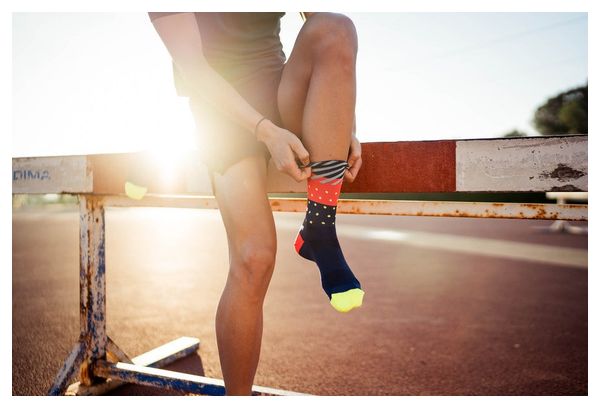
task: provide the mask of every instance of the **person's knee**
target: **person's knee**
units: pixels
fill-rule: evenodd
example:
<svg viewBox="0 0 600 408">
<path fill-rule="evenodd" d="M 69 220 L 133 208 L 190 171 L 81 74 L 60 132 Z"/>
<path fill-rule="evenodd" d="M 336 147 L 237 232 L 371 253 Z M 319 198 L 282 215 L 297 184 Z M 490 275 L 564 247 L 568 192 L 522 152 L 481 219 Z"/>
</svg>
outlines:
<svg viewBox="0 0 600 408">
<path fill-rule="evenodd" d="M 273 271 L 275 265 L 276 253 L 276 249 L 275 245 L 250 245 L 241 250 L 232 263 L 230 273 L 230 281 L 237 286 L 237 289 L 243 292 L 246 298 L 250 301 L 262 302 L 266 293 Z"/>
<path fill-rule="evenodd" d="M 358 43 L 356 29 L 354 24 L 350 18 L 342 14 L 332 13 L 319 13 L 311 18 L 313 25 L 311 28 L 314 39 L 315 50 L 318 58 L 332 58 L 339 64 L 344 65 L 344 63 L 353 64 L 355 63 L 358 47 Z"/>
</svg>

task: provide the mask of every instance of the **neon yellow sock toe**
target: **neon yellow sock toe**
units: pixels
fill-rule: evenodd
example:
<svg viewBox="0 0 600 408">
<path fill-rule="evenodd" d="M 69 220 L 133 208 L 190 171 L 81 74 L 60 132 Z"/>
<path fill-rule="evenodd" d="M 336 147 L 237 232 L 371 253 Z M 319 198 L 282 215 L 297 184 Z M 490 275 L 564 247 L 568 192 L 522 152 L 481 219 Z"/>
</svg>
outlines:
<svg viewBox="0 0 600 408">
<path fill-rule="evenodd" d="M 125 185 L 125 189 L 126 195 L 130 198 L 137 200 L 139 200 L 143 198 L 147 191 L 147 187 L 139 186 L 130 182 L 126 182 Z"/>
<path fill-rule="evenodd" d="M 330 302 L 333 307 L 338 311 L 344 313 L 361 306 L 364 294 L 364 291 L 358 288 L 354 288 L 344 292 L 338 293 L 333 293 Z"/>
</svg>

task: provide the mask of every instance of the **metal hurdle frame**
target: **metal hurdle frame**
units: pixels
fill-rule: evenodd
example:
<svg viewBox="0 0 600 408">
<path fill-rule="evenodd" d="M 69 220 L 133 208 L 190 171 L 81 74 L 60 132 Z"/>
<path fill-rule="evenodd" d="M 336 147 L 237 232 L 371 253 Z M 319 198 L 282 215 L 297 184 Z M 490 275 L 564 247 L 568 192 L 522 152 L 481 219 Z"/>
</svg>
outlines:
<svg viewBox="0 0 600 408">
<path fill-rule="evenodd" d="M 206 377 L 175 372 L 159 368 L 198 351 L 200 342 L 197 338 L 182 337 L 140 356 L 131 359 L 106 334 L 105 206 L 103 197 L 81 194 L 79 198 L 80 214 L 80 336 L 73 349 L 65 361 L 49 391 L 49 395 L 60 395 L 66 391 L 66 395 L 95 395 L 102 394 L 125 383 L 132 383 L 197 394 L 214 395 L 225 395 L 225 387 L 223 381 Z M 259 386 L 252 386 L 253 395 L 305 395 L 300 393 Z M 67 384 L 78 370 L 80 381 L 67 388 Z"/>
<path fill-rule="evenodd" d="M 132 359 L 106 335 L 106 319 L 105 206 L 153 206 L 199 208 L 218 208 L 205 168 L 191 157 L 179 171 L 182 176 L 175 185 L 165 186 L 155 182 L 156 170 L 145 154 L 131 154 L 24 158 L 13 158 L 13 194 L 33 194 L 56 193 L 76 194 L 79 199 L 80 223 L 80 335 L 49 390 L 49 395 L 100 395 L 125 383 L 131 383 L 206 395 L 225 395 L 225 388 L 222 380 L 170 371 L 161 368 L 176 360 L 196 352 L 201 344 L 198 338 L 182 337 Z M 363 169 L 355 182 L 344 186 L 345 192 L 460 192 L 587 191 L 587 135 L 573 136 L 501 139 L 459 140 L 424 142 L 380 142 L 363 144 Z M 339 198 L 337 213 L 364 214 L 572 220 L 587 220 L 587 205 L 558 203 L 552 204 L 406 201 L 346 199 Z M 150 193 L 140 200 L 132 200 L 123 194 L 123 187 L 132 170 L 141 168 L 148 176 Z M 275 193 L 306 192 L 306 186 L 276 171 L 270 162 L 268 190 Z M 306 198 L 269 198 L 273 211 L 305 212 Z M 307 395 L 300 393 L 253 385 L 253 395 Z M 396 172 L 390 183 L 382 184 L 380 175 L 383 170 Z M 69 385 L 69 381 L 77 374 L 80 381 Z M 410 169 L 420 176 L 415 178 L 404 170 Z"/>
</svg>

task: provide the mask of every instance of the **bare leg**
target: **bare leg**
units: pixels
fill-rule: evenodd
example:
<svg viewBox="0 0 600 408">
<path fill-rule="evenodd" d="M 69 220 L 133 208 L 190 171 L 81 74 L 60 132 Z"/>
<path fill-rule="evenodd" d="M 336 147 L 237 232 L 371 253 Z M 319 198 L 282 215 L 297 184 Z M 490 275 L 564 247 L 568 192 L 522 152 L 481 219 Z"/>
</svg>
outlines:
<svg viewBox="0 0 600 408">
<path fill-rule="evenodd" d="M 326 13 L 318 13 L 308 19 L 300 31 L 290 57 L 284 68 L 278 92 L 278 104 L 284 127 L 301 137 L 304 145 L 309 152 L 311 162 L 333 159 L 347 160 L 348 155 L 356 101 L 356 70 L 357 38 L 354 26 L 350 19 L 340 14 Z"/>
<path fill-rule="evenodd" d="M 276 235 L 274 222 L 266 191 L 266 167 L 262 158 L 255 157 L 244 160 L 229 168 L 225 175 L 214 174 L 215 193 L 227 232 L 230 255 L 230 269 L 227 281 L 217 312 L 216 321 L 217 339 L 221 364 L 228 395 L 249 395 L 259 359 L 262 334 L 262 306 L 274 266 L 276 250 Z M 311 154 L 311 161 L 326 160 L 330 158 L 347 159 L 356 97 L 355 77 L 356 35 L 351 21 L 344 16 L 325 13 L 310 18 L 301 31 L 289 61 L 284 70 L 279 90 L 278 103 L 284 126 L 303 138 L 304 145 Z"/>
<path fill-rule="evenodd" d="M 259 359 L 263 324 L 262 307 L 275 264 L 276 248 L 276 234 L 274 221 L 266 190 L 266 177 L 267 171 L 264 158 L 256 156 L 251 156 L 231 166 L 223 175 L 214 173 L 215 194 L 227 233 L 230 259 L 230 268 L 226 284 L 216 313 L 216 332 L 220 359 L 227 395 L 250 395 Z"/>
<path fill-rule="evenodd" d="M 358 280 L 345 260 L 336 234 L 335 223 L 336 210 L 351 140 L 356 98 L 356 72 L 357 36 L 353 23 L 344 15 L 328 13 L 318 13 L 308 19 L 299 34 L 289 60 L 286 64 L 278 90 L 278 105 L 284 126 L 302 138 L 304 145 L 309 152 L 313 175 L 307 182 L 307 205 L 305 219 L 294 241 L 294 248 L 299 255 L 317 264 L 321 277 L 321 284 L 333 307 L 338 311 L 344 313 L 361 306 L 364 293 Z"/>
</svg>

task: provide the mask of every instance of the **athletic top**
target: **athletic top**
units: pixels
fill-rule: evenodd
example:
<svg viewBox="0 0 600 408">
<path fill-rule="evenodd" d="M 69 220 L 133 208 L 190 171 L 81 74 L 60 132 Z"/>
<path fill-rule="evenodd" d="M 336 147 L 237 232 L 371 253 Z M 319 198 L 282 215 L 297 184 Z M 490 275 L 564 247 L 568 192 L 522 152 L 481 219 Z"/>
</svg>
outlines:
<svg viewBox="0 0 600 408">
<path fill-rule="evenodd" d="M 279 36 L 280 30 L 280 19 L 286 13 L 268 13 L 216 12 L 214 13 L 194 13 L 201 36 L 204 55 L 210 65 L 232 85 L 242 84 L 250 80 L 256 75 L 260 73 L 268 74 L 281 70 L 285 61 L 285 56 Z M 185 82 L 177 67 L 173 61 L 173 70 L 175 86 L 179 96 L 191 96 L 194 92 Z M 149 16 L 152 21 L 165 16 L 179 13 L 163 12 L 149 12 Z"/>
</svg>

